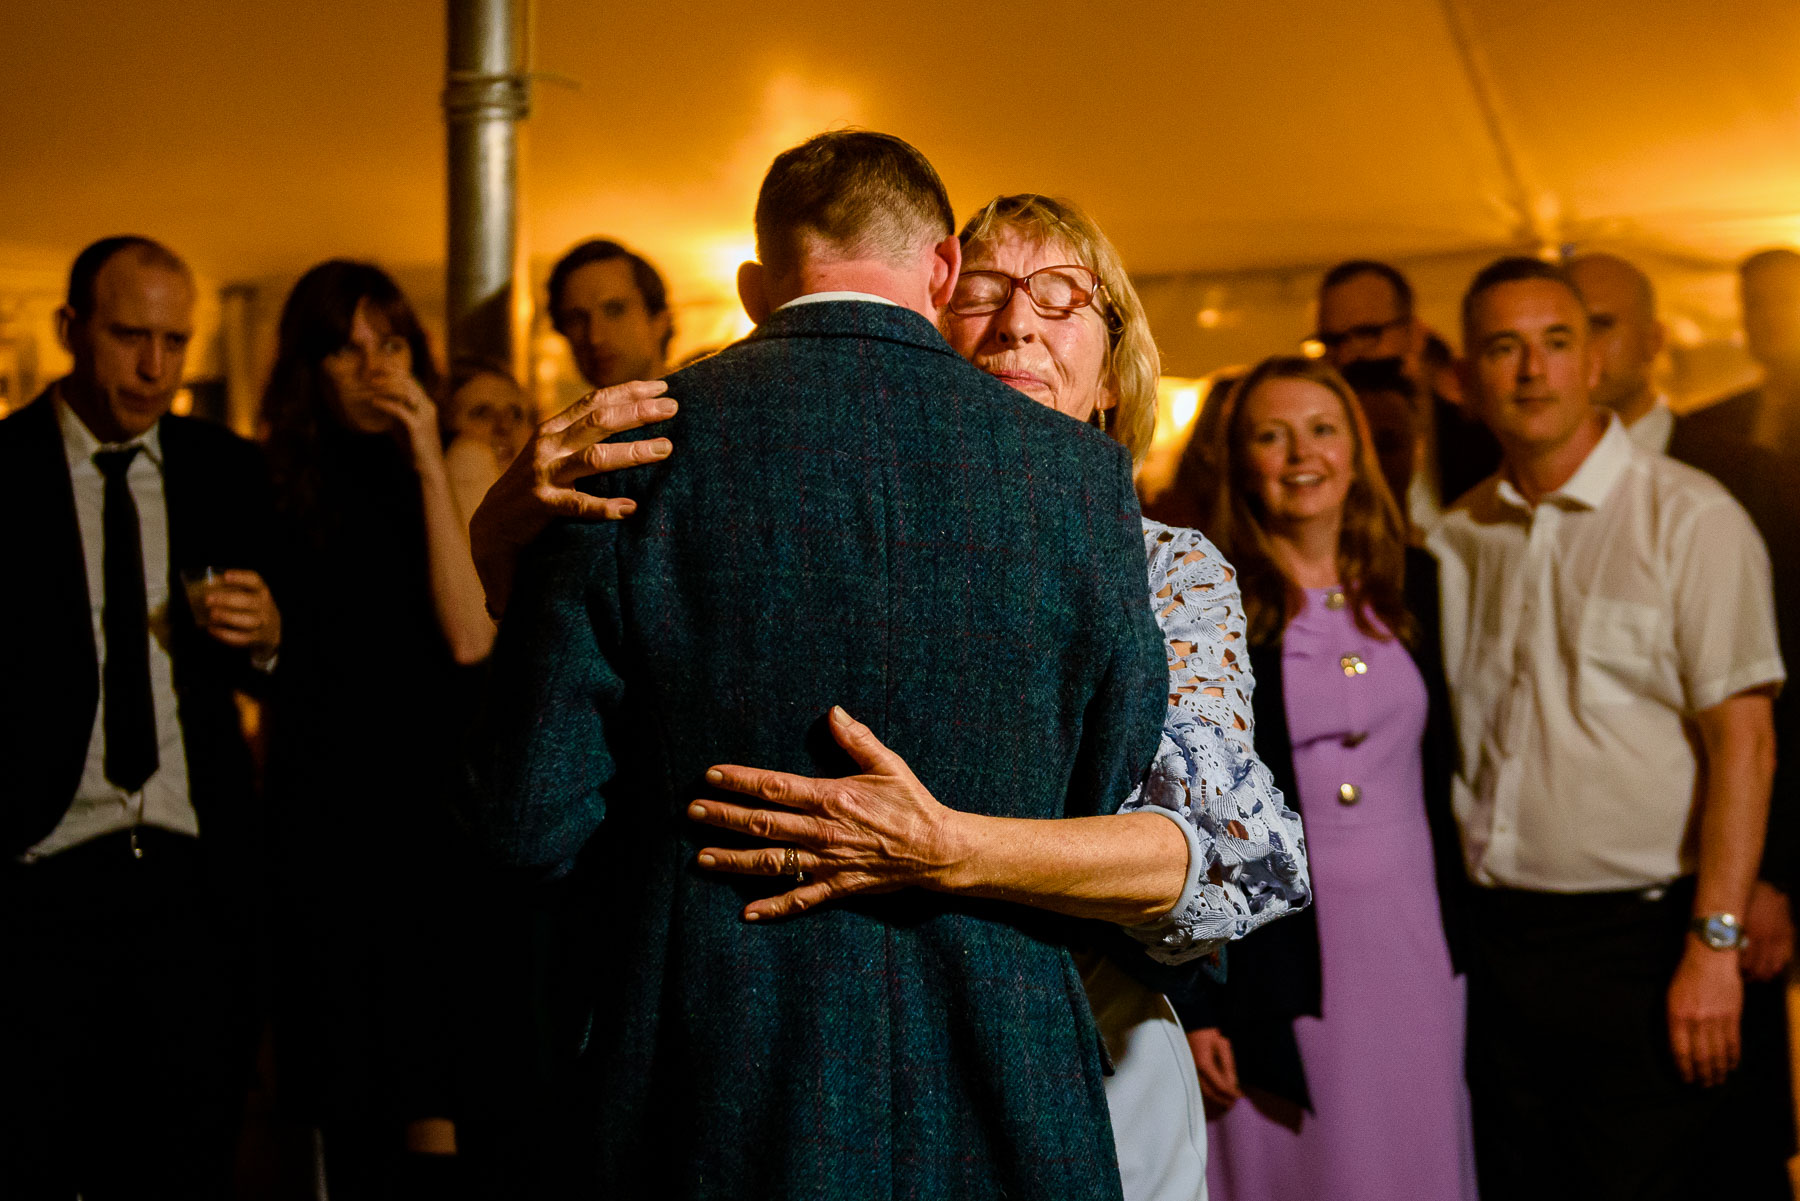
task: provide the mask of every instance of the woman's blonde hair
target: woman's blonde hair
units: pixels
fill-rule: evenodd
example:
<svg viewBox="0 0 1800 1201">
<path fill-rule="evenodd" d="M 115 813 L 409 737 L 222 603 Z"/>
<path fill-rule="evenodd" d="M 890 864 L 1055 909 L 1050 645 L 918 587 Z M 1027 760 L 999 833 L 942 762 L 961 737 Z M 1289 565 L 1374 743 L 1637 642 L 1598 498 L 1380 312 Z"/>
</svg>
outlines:
<svg viewBox="0 0 1800 1201">
<path fill-rule="evenodd" d="M 1114 246 L 1093 221 L 1072 201 L 1038 194 L 1026 193 L 996 197 L 971 217 L 959 235 L 966 257 L 973 248 L 991 245 L 1006 232 L 1015 232 L 1030 241 L 1067 248 L 1078 264 L 1098 274 L 1105 294 L 1097 307 L 1108 329 L 1108 350 L 1102 368 L 1117 403 L 1106 423 L 1106 432 L 1126 447 L 1135 461 L 1141 461 L 1149 451 L 1155 427 L 1160 359 L 1143 306 Z"/>
</svg>

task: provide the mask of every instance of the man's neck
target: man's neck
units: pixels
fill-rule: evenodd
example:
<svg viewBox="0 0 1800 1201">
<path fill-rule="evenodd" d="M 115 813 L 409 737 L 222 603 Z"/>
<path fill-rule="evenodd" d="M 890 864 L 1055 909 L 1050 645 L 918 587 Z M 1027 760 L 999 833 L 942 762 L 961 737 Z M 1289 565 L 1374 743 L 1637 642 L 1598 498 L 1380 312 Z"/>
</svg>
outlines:
<svg viewBox="0 0 1800 1201">
<path fill-rule="evenodd" d="M 924 282 L 916 278 L 917 272 L 901 272 L 883 263 L 863 260 L 803 263 L 771 299 L 774 307 L 805 295 L 823 292 L 859 292 L 877 296 L 920 314 L 935 324 L 939 316 Z"/>
<path fill-rule="evenodd" d="M 1505 446 L 1506 475 L 1528 503 L 1534 508 L 1543 497 L 1559 489 L 1572 479 L 1606 432 L 1608 420 L 1605 411 L 1595 408 L 1566 441 L 1545 446 Z"/>
<path fill-rule="evenodd" d="M 1617 405 L 1612 407 L 1627 427 L 1634 425 L 1656 407 L 1657 393 L 1647 382 L 1641 389 Z"/>
</svg>

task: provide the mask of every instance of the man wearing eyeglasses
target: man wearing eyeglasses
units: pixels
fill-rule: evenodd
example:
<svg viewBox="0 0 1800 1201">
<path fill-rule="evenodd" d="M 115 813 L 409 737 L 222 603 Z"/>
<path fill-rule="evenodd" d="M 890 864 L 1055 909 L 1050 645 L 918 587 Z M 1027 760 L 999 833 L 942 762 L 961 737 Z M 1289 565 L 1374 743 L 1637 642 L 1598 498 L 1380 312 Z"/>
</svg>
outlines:
<svg viewBox="0 0 1800 1201">
<path fill-rule="evenodd" d="M 1377 360 L 1396 360 L 1403 374 L 1417 385 L 1421 402 L 1416 413 L 1418 444 L 1415 469 L 1404 505 L 1415 530 L 1427 530 L 1449 504 L 1498 468 L 1500 451 L 1491 434 L 1452 400 L 1443 395 L 1424 367 L 1426 345 L 1431 333 L 1415 313 L 1413 288 L 1403 274 L 1391 265 L 1373 260 L 1350 260 L 1333 267 L 1322 279 L 1318 296 L 1318 323 L 1313 338 L 1324 346 L 1326 358 L 1340 370 L 1353 363 Z"/>
</svg>

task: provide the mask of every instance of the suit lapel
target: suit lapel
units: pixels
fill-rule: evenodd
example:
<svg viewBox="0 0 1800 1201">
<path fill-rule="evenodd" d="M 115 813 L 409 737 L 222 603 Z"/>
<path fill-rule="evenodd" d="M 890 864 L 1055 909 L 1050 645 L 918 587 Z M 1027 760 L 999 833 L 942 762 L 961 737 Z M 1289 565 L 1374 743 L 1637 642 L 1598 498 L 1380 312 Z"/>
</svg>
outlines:
<svg viewBox="0 0 1800 1201">
<path fill-rule="evenodd" d="M 91 625 L 91 609 L 85 559 L 68 464 L 51 394 L 48 390 L 11 420 L 21 423 L 6 472 L 16 499 L 8 510 L 26 517 L 13 527 L 21 551 L 18 564 L 42 599 L 42 612 L 51 623 L 53 643 L 67 647 L 68 663 L 80 663 L 97 677 L 98 661 Z"/>
</svg>

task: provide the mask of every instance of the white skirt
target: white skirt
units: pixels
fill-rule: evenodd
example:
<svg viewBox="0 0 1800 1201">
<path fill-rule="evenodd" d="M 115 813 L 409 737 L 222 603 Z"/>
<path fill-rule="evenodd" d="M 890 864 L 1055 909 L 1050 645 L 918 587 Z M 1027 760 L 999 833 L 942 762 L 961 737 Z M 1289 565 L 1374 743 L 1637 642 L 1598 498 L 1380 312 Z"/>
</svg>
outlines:
<svg viewBox="0 0 1800 1201">
<path fill-rule="evenodd" d="M 1143 986 L 1103 956 L 1082 964 L 1084 986 L 1101 1036 L 1114 1063 L 1114 1073 L 1104 1081 L 1117 1149 L 1125 1201 L 1206 1201 L 1206 1131 L 1203 1104 L 1192 1054 L 1183 1031 L 1167 999 Z"/>
</svg>

